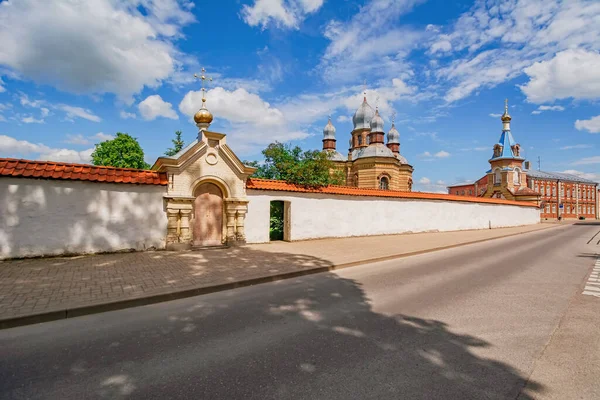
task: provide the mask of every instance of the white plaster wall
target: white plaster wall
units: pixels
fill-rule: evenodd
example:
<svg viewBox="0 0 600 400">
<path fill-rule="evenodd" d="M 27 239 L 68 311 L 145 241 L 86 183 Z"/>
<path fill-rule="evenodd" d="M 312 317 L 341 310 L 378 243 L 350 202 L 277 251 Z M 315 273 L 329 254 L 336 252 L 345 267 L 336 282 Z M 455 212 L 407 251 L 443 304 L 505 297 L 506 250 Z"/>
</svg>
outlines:
<svg viewBox="0 0 600 400">
<path fill-rule="evenodd" d="M 536 224 L 540 222 L 539 208 L 449 201 L 380 198 L 355 196 L 331 195 L 254 190 L 248 190 L 249 203 L 245 226 L 246 238 L 249 243 L 269 242 L 269 232 L 270 200 L 291 201 L 290 241 L 317 238 L 359 236 L 434 231 L 445 231 L 495 228 Z"/>
<path fill-rule="evenodd" d="M 88 253 L 129 249 L 143 250 L 151 247 L 164 248 L 167 222 L 163 206 L 163 195 L 166 190 L 166 186 L 122 184 L 75 181 L 45 180 L 15 178 L 0 178 L 0 259 L 16 257 L 47 255 L 55 255 L 67 253 Z"/>
</svg>

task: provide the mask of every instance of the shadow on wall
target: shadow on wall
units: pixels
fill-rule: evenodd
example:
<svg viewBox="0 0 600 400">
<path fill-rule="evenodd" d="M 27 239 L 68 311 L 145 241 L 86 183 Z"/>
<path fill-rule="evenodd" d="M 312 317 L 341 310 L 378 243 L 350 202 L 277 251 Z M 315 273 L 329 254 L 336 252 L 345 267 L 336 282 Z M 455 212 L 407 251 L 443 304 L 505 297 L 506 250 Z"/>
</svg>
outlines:
<svg viewBox="0 0 600 400">
<path fill-rule="evenodd" d="M 0 343 L 8 352 L 0 360 L 0 380 L 8 384 L 4 391 L 26 397 L 40 392 L 50 399 L 67 392 L 75 398 L 91 397 L 108 398 L 194 398 L 199 393 L 209 399 L 515 399 L 528 379 L 508 364 L 481 356 L 492 344 L 471 336 L 457 333 L 444 322 L 405 315 L 385 315 L 374 312 L 367 296 L 359 282 L 330 273 L 306 277 L 107 314 L 65 321 L 45 328 L 45 335 L 52 338 L 54 345 L 42 348 L 27 345 L 18 335 L 10 335 Z M 530 399 L 543 388 L 534 382 L 529 382 L 520 399 Z M 293 255 L 281 256 L 296 264 Z M 326 265 L 327 260 L 312 260 Z"/>
<path fill-rule="evenodd" d="M 164 247 L 164 239 L 166 235 L 166 215 L 163 209 L 164 186 L 149 185 L 111 184 L 69 181 L 10 178 L 0 180 L 0 258 L 76 253 L 82 253 L 131 249 L 141 250 L 152 247 Z"/>
</svg>

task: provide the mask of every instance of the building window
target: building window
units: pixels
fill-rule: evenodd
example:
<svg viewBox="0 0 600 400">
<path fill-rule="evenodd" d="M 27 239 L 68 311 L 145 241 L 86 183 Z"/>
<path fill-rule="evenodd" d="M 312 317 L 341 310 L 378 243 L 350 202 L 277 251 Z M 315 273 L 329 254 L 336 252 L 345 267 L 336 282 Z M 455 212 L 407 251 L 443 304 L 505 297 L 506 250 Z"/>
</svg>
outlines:
<svg viewBox="0 0 600 400">
<path fill-rule="evenodd" d="M 546 204 L 545 208 L 545 212 L 548 213 L 550 212 L 550 205 L 548 204 Z"/>
<path fill-rule="evenodd" d="M 542 186 L 540 188 L 540 194 L 543 196 L 545 196 L 545 188 L 546 187 Z"/>
<path fill-rule="evenodd" d="M 553 186 L 552 189 L 552 196 L 555 197 L 556 197 L 556 186 Z"/>
<path fill-rule="evenodd" d="M 556 204 L 552 204 L 552 213 L 556 213 Z"/>
<path fill-rule="evenodd" d="M 496 185 L 500 185 L 501 183 L 501 170 L 498 168 L 497 168 L 494 173 L 494 184 Z"/>
<path fill-rule="evenodd" d="M 388 190 L 389 188 L 389 179 L 386 177 L 381 177 L 379 183 L 379 188 L 382 190 Z"/>
</svg>

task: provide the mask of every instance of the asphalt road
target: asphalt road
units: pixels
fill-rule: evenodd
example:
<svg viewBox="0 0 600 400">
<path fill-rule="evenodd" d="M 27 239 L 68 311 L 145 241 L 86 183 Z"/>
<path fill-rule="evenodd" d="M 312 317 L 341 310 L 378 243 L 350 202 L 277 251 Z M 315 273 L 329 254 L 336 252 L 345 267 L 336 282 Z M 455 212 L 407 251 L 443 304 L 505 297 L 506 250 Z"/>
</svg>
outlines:
<svg viewBox="0 0 600 400">
<path fill-rule="evenodd" d="M 573 225 L 412 257 L 348 268 L 334 273 L 326 273 L 149 306 L 0 331 L 0 398 L 13 399 L 176 399 L 548 399 L 600 399 L 600 298 L 581 295 L 600 249 L 600 245 L 589 239 L 600 230 L 600 225 Z"/>
</svg>

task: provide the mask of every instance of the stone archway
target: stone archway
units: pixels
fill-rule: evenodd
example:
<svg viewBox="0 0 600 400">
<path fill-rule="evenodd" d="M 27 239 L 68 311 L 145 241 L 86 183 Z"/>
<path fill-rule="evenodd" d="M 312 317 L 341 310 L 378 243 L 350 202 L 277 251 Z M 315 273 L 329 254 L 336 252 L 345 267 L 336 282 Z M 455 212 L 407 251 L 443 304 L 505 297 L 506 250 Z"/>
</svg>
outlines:
<svg viewBox="0 0 600 400">
<path fill-rule="evenodd" d="M 222 244 L 223 224 L 223 194 L 220 188 L 216 185 L 212 183 L 203 183 L 198 186 L 194 193 L 192 232 L 193 245 L 198 246 L 213 246 Z"/>
</svg>

